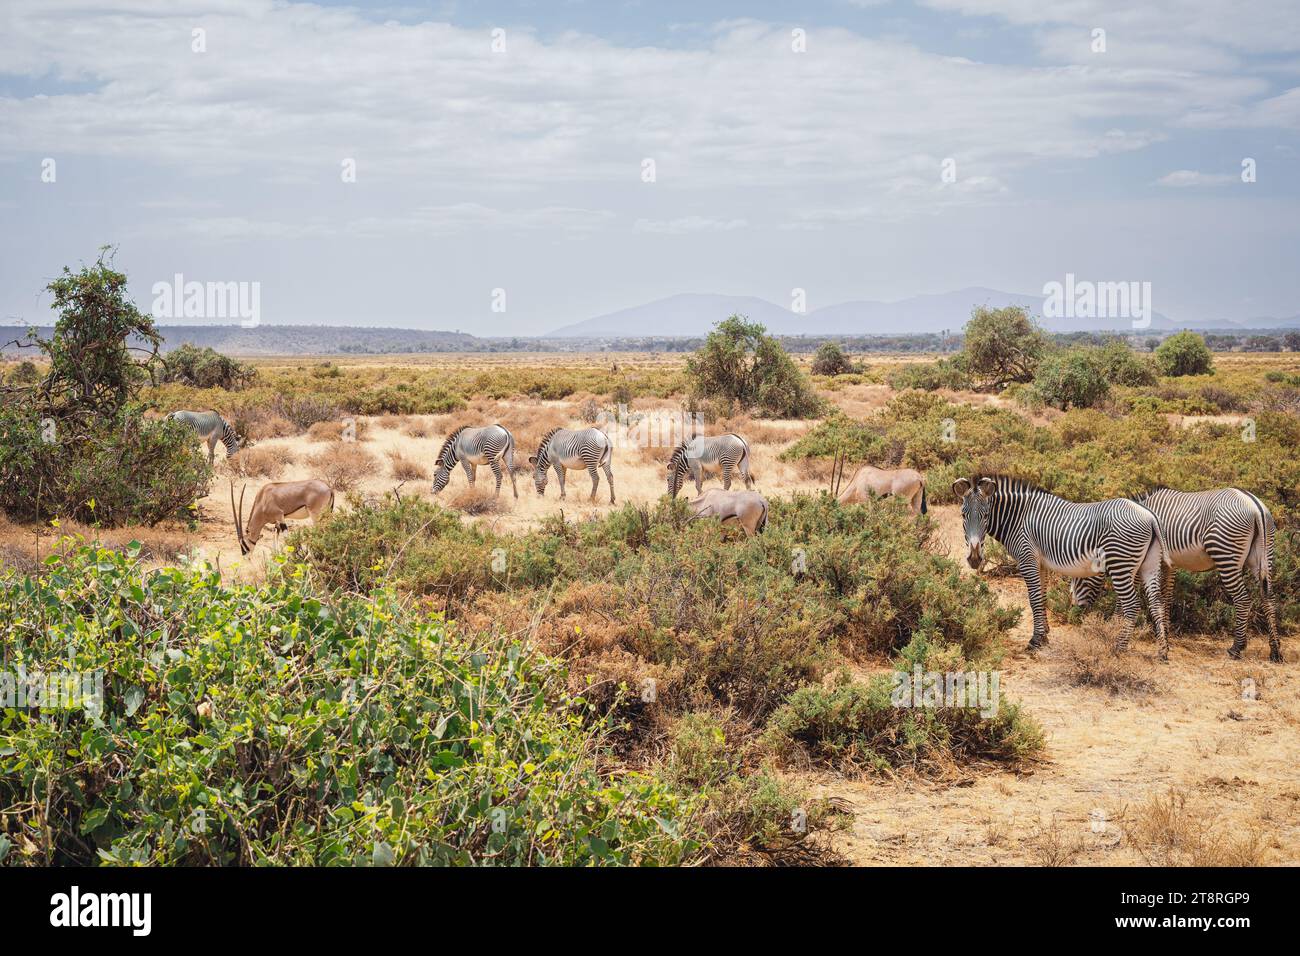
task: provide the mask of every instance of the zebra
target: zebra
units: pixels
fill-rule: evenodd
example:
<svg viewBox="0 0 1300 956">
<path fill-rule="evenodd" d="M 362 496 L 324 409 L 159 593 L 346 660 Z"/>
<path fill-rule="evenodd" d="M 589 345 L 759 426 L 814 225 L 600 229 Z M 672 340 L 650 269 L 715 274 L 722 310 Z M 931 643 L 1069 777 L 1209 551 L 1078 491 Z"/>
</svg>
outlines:
<svg viewBox="0 0 1300 956">
<path fill-rule="evenodd" d="M 1114 647 L 1118 653 L 1127 650 L 1140 606 L 1139 586 L 1145 593 L 1156 633 L 1160 660 L 1168 660 L 1168 639 L 1162 601 L 1161 578 L 1168 556 L 1155 515 L 1138 503 L 1124 497 L 1088 503 L 1069 502 L 1022 479 L 995 475 L 973 479 L 957 479 L 951 488 L 960 500 L 970 567 L 978 570 L 983 562 L 983 541 L 989 535 L 1002 544 L 1014 559 L 1026 583 L 1033 619 L 1033 630 L 1029 648 L 1031 653 L 1047 643 L 1048 630 L 1041 573 L 1044 567 L 1072 578 L 1106 574 L 1114 585 L 1126 624 Z"/>
<path fill-rule="evenodd" d="M 1156 515 L 1169 552 L 1171 566 L 1165 569 L 1161 582 L 1161 595 L 1168 629 L 1175 567 L 1198 573 L 1216 569 L 1234 607 L 1234 640 L 1227 652 L 1233 659 L 1240 659 L 1247 643 L 1247 631 L 1255 602 L 1248 576 L 1252 574 L 1260 583 L 1270 646 L 1270 662 L 1282 663 L 1272 580 L 1276 527 L 1269 509 L 1254 495 L 1237 487 L 1188 493 L 1159 487 L 1134 499 Z M 1071 581 L 1071 595 L 1074 605 L 1088 607 L 1100 591 L 1104 580 L 1096 577 Z"/>
<path fill-rule="evenodd" d="M 229 458 L 239 451 L 239 443 L 233 427 L 214 410 L 197 411 L 178 410 L 172 412 L 168 417 L 172 420 L 181 422 L 195 431 L 207 443 L 209 454 L 209 465 L 213 464 L 216 444 L 219 439 L 224 444 Z"/>
<path fill-rule="evenodd" d="M 604 470 L 609 487 L 611 504 L 616 503 L 611 465 L 613 446 L 607 435 L 601 430 L 594 428 L 575 430 L 556 428 L 547 433 L 541 440 L 536 455 L 529 457 L 529 462 L 534 468 L 534 483 L 539 496 L 544 496 L 548 475 L 548 467 L 554 467 L 559 483 L 561 500 L 565 498 L 565 471 L 584 469 L 590 474 L 593 483 L 590 501 L 594 501 L 599 482 L 597 466 Z"/>
<path fill-rule="evenodd" d="M 747 489 L 752 489 L 754 483 L 749 471 L 750 455 L 748 445 L 741 436 L 730 433 L 714 437 L 696 437 L 681 443 L 672 453 L 667 465 L 667 486 L 670 497 L 675 498 L 685 483 L 688 472 L 695 482 L 697 495 L 702 493 L 702 482 L 706 473 L 719 472 L 725 490 L 730 490 L 733 471 L 738 471 Z"/>
<path fill-rule="evenodd" d="M 492 470 L 496 484 L 496 496 L 500 494 L 503 476 L 502 462 L 511 481 L 514 498 L 519 498 L 514 471 L 514 440 L 511 432 L 499 423 L 478 428 L 461 426 L 448 435 L 437 455 L 437 464 L 431 488 L 435 495 L 441 492 L 449 482 L 451 473 L 458 461 L 463 466 L 471 487 L 475 482 L 477 466 L 487 464 Z"/>
</svg>

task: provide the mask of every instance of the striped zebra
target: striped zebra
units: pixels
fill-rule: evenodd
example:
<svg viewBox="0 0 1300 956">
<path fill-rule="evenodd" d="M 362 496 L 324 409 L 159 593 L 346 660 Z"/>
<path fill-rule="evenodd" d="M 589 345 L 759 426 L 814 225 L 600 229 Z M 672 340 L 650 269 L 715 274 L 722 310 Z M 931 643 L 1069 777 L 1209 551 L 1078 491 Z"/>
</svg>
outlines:
<svg viewBox="0 0 1300 956">
<path fill-rule="evenodd" d="M 1282 663 L 1272 580 L 1276 527 L 1268 508 L 1255 496 L 1237 487 L 1189 493 L 1160 487 L 1134 499 L 1156 515 L 1172 562 L 1162 577 L 1161 590 L 1167 629 L 1174 582 L 1174 567 L 1198 573 L 1216 569 L 1234 607 L 1233 643 L 1227 653 L 1231 658 L 1240 659 L 1247 643 L 1247 630 L 1255 606 L 1251 575 L 1260 583 L 1270 646 L 1270 662 Z M 1098 577 L 1073 580 L 1071 590 L 1074 604 L 1087 608 L 1100 591 L 1104 581 Z"/>
<path fill-rule="evenodd" d="M 487 464 L 491 469 L 496 481 L 496 495 L 500 493 L 503 476 L 502 464 L 510 478 L 515 499 L 518 495 L 514 471 L 514 440 L 512 434 L 502 425 L 495 424 L 478 428 L 460 426 L 447 437 L 437 455 L 437 463 L 432 485 L 433 494 L 438 494 L 446 487 L 457 462 L 462 465 L 471 486 L 475 483 L 477 466 Z"/>
<path fill-rule="evenodd" d="M 539 496 L 544 496 L 548 478 L 548 468 L 554 467 L 559 483 L 561 500 L 565 498 L 565 470 L 587 470 L 593 482 L 590 500 L 594 501 L 599 482 L 597 466 L 604 470 L 609 487 L 611 504 L 615 503 L 615 498 L 611 465 L 613 446 L 607 435 L 601 430 L 594 428 L 575 430 L 556 428 L 547 433 L 541 440 L 536 455 L 529 458 L 529 462 L 534 468 L 534 483 Z"/>
<path fill-rule="evenodd" d="M 960 499 L 970 567 L 977 569 L 983 564 L 983 542 L 987 535 L 1001 543 L 1015 561 L 1026 584 L 1033 617 L 1033 632 L 1029 647 L 1032 652 L 1047 642 L 1048 629 L 1041 572 L 1045 568 L 1075 579 L 1104 573 L 1114 585 L 1126 623 L 1116 645 L 1117 652 L 1127 650 L 1140 605 L 1139 587 L 1146 595 L 1156 633 L 1160 659 L 1168 659 L 1168 639 L 1161 592 L 1161 573 L 1168 559 L 1156 517 L 1142 505 L 1124 498 L 1087 503 L 1070 502 L 1020 479 L 997 475 L 953 482 L 953 491 Z"/>
<path fill-rule="evenodd" d="M 733 473 L 738 471 L 747 489 L 752 488 L 754 483 L 749 472 L 750 456 L 748 444 L 736 433 L 712 437 L 696 437 L 681 443 L 671 454 L 667 467 L 667 486 L 669 496 L 675 498 L 685 483 L 688 474 L 693 478 L 698 496 L 702 491 L 703 478 L 709 473 L 720 473 L 724 489 L 729 490 Z"/>
<path fill-rule="evenodd" d="M 216 412 L 212 410 L 198 411 L 178 410 L 171 413 L 168 417 L 192 428 L 208 446 L 210 466 L 214 460 L 215 446 L 218 440 L 224 443 L 229 458 L 239 451 L 239 444 L 233 427 Z"/>
</svg>

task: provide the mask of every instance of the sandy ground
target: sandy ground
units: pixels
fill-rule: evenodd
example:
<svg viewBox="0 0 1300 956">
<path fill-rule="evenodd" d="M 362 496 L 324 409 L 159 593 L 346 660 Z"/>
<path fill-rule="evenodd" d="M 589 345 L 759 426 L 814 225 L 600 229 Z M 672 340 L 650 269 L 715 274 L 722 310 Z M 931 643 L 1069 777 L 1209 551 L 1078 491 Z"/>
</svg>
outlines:
<svg viewBox="0 0 1300 956">
<path fill-rule="evenodd" d="M 1173 792 L 1184 798 L 1193 829 L 1204 826 L 1207 842 L 1242 839 L 1253 830 L 1259 837 L 1259 862 L 1300 864 L 1300 678 L 1296 671 L 1297 647 L 1283 639 L 1287 665 L 1268 664 L 1266 640 L 1253 635 L 1244 662 L 1231 661 L 1224 653 L 1230 636 L 1174 634 L 1170 665 L 1154 665 L 1155 648 L 1149 632 L 1139 631 L 1132 653 L 1153 662 L 1160 688 L 1138 696 L 1115 696 L 1101 689 L 1071 687 L 1061 675 L 1059 641 L 1075 629 L 1054 620 L 1049 646 L 1033 659 L 1023 652 L 1032 628 L 1023 584 L 1017 577 L 991 581 L 1004 604 L 1025 608 L 1002 665 L 1001 693 L 1024 707 L 1044 728 L 1047 744 L 1043 761 L 1023 773 L 1007 773 L 984 764 L 940 782 L 916 778 L 848 780 L 823 774 L 810 778 L 818 793 L 835 798 L 854 815 L 848 828 L 832 837 L 832 846 L 856 864 L 1019 864 L 1128 865 L 1146 862 L 1123 833 L 1125 822 L 1140 824 L 1152 799 Z M 932 508 L 951 554 L 961 554 L 962 534 L 957 507 Z M 1254 681 L 1256 699 L 1242 699 L 1245 679 Z"/>
</svg>

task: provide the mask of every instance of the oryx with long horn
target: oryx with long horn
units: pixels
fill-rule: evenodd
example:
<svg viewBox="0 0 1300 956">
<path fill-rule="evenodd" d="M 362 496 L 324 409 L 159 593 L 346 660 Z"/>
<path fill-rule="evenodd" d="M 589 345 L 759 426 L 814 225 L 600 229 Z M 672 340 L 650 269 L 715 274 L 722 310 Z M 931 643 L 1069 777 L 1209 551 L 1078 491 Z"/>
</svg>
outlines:
<svg viewBox="0 0 1300 956">
<path fill-rule="evenodd" d="M 235 501 L 233 480 L 229 486 L 236 532 L 242 554 L 247 555 L 259 541 L 263 529 L 268 525 L 274 526 L 277 534 L 287 528 L 285 521 L 312 518 L 315 522 L 334 509 L 334 492 L 328 483 L 318 479 L 268 483 L 261 488 L 255 497 L 246 527 L 243 520 L 243 499 L 246 486 L 241 488 L 238 506 Z"/>
</svg>

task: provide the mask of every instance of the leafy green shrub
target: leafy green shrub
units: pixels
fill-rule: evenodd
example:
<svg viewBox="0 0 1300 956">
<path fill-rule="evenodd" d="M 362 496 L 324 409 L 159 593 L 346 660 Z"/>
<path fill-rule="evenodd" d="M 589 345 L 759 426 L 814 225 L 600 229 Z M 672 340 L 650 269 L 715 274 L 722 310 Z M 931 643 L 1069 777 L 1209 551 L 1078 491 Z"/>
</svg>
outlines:
<svg viewBox="0 0 1300 956">
<path fill-rule="evenodd" d="M 1110 387 L 1101 364 L 1090 349 L 1071 349 L 1050 354 L 1038 367 L 1034 380 L 1034 389 L 1046 403 L 1061 409 L 1093 407 L 1107 397 Z"/>
<path fill-rule="evenodd" d="M 1168 337 L 1156 349 L 1155 358 L 1160 374 L 1168 376 L 1180 376 L 1205 374 L 1211 371 L 1213 366 L 1213 356 L 1202 335 L 1189 331 L 1182 331 Z"/>
<path fill-rule="evenodd" d="M 1027 382 L 1033 379 L 1038 364 L 1047 348 L 1047 339 L 1023 307 L 1010 307 L 997 309 L 975 308 L 964 330 L 964 353 L 967 366 L 975 379 L 997 390 L 1015 382 Z"/>
<path fill-rule="evenodd" d="M 834 342 L 826 342 L 819 346 L 812 361 L 811 370 L 813 374 L 832 377 L 853 372 L 854 367 L 851 361 L 847 358 L 838 344 Z"/>
<path fill-rule="evenodd" d="M 566 694 L 556 665 L 510 639 L 470 635 L 433 615 L 409 613 L 387 592 L 322 600 L 300 570 L 262 587 L 223 587 L 217 574 L 201 569 L 145 572 L 132 557 L 86 547 L 49 563 L 39 578 L 0 577 L 1 634 L 14 667 L 103 674 L 100 706 L 77 710 L 7 708 L 0 715 L 0 859 L 28 864 L 562 864 L 674 864 L 694 853 L 695 843 L 679 827 L 688 807 L 648 777 L 600 770 L 600 726 L 584 722 L 585 702 Z"/>
<path fill-rule="evenodd" d="M 1105 380 L 1112 385 L 1135 387 L 1151 386 L 1157 384 L 1158 378 L 1150 359 L 1140 356 L 1131 348 L 1122 341 L 1112 340 L 1096 349 L 1095 356 Z"/>
<path fill-rule="evenodd" d="M 255 369 L 219 353 L 209 347 L 199 348 L 187 343 L 163 356 L 159 382 L 176 382 L 198 388 L 220 388 L 230 390 L 245 387 L 256 377 Z"/>
<path fill-rule="evenodd" d="M 742 409 L 752 409 L 770 417 L 805 418 L 818 414 L 823 405 L 808 381 L 776 339 L 768 335 L 761 324 L 748 322 L 738 315 L 717 323 L 702 347 L 687 361 L 687 376 L 691 383 L 691 397 L 706 399 L 722 398 L 734 402 Z"/>
<path fill-rule="evenodd" d="M 931 391 L 942 389 L 959 390 L 973 388 L 973 382 L 964 357 L 960 355 L 952 358 L 946 358 L 924 363 L 907 363 L 894 367 L 889 373 L 887 379 L 889 385 L 897 390 L 910 389 L 920 389 Z"/>
</svg>

